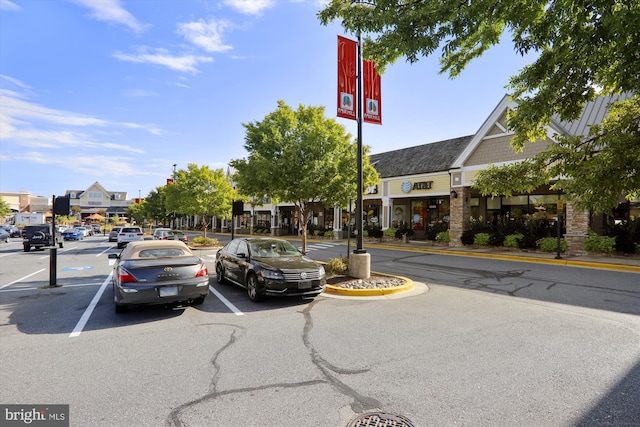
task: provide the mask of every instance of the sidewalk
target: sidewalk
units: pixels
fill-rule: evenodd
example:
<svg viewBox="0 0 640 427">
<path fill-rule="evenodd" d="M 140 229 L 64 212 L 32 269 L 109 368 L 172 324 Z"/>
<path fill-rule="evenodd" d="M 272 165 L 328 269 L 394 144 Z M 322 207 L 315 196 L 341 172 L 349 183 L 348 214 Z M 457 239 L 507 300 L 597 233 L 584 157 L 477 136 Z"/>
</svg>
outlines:
<svg viewBox="0 0 640 427">
<path fill-rule="evenodd" d="M 364 248 L 373 247 L 408 250 L 458 256 L 467 256 L 525 262 L 531 262 L 549 264 L 622 271 L 640 273 L 640 256 L 636 255 L 623 256 L 607 255 L 592 255 L 570 256 L 562 254 L 562 259 L 556 259 L 556 253 L 538 252 L 531 252 L 516 250 L 503 250 L 495 248 L 485 247 L 479 248 L 466 246 L 460 247 L 436 246 L 431 242 L 411 240 L 407 243 L 395 242 L 385 242 L 366 240 L 362 243 Z M 356 242 L 352 238 L 350 247 L 355 248 Z M 314 242 L 322 242 L 327 240 L 315 239 L 308 239 Z M 347 240 L 343 238 L 342 243 L 346 244 Z"/>
</svg>

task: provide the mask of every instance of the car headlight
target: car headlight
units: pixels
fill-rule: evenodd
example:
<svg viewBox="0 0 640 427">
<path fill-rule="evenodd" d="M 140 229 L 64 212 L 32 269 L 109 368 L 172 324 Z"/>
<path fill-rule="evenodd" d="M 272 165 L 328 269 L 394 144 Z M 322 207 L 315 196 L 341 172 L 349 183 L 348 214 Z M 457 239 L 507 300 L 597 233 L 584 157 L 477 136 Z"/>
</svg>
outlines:
<svg viewBox="0 0 640 427">
<path fill-rule="evenodd" d="M 266 279 L 279 280 L 284 280 L 284 276 L 283 275 L 280 271 L 266 270 L 262 270 L 260 273 L 262 277 Z"/>
<path fill-rule="evenodd" d="M 319 278 L 321 279 L 325 277 L 326 275 L 326 274 L 325 270 L 323 266 L 319 266 L 319 270 L 318 268 L 319 274 Z"/>
</svg>

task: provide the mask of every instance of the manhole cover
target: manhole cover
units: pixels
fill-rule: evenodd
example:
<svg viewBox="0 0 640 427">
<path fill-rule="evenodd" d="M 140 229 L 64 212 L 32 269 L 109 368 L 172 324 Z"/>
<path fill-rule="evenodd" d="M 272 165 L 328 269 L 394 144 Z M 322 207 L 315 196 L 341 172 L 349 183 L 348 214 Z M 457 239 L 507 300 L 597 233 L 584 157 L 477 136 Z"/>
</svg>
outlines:
<svg viewBox="0 0 640 427">
<path fill-rule="evenodd" d="M 382 412 L 371 412 L 369 413 L 361 414 L 348 423 L 347 427 L 413 427 L 413 424 L 406 417 Z"/>
</svg>

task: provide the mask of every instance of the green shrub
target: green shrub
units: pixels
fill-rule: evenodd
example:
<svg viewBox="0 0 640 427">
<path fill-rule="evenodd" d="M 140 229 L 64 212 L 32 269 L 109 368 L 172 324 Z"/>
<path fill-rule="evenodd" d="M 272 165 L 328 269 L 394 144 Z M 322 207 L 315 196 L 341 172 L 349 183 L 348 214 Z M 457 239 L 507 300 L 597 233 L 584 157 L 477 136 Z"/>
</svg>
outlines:
<svg viewBox="0 0 640 427">
<path fill-rule="evenodd" d="M 439 242 L 448 243 L 450 242 L 450 238 L 449 233 L 448 231 L 442 231 L 437 233 L 435 240 Z"/>
<path fill-rule="evenodd" d="M 332 238 L 334 237 L 334 232 L 331 230 L 329 230 L 324 233 L 324 235 L 325 237 Z"/>
<path fill-rule="evenodd" d="M 313 229 L 313 234 L 314 236 L 318 236 L 320 235 L 320 231 L 319 229 L 315 229 L 314 231 Z"/>
<path fill-rule="evenodd" d="M 616 238 L 614 237 L 600 236 L 590 230 L 589 236 L 585 241 L 583 245 L 583 249 L 590 252 L 603 253 L 611 253 L 614 251 L 616 244 Z"/>
<path fill-rule="evenodd" d="M 515 248 L 519 248 L 519 241 L 525 237 L 522 233 L 517 233 L 515 234 L 511 234 L 506 236 L 503 244 L 506 247 Z"/>
<path fill-rule="evenodd" d="M 363 237 L 369 237 L 369 233 L 368 230 L 364 229 L 363 232 Z"/>
<path fill-rule="evenodd" d="M 383 234 L 387 237 L 395 237 L 396 233 L 396 229 L 391 228 L 387 228 L 389 229 L 384 230 Z"/>
<path fill-rule="evenodd" d="M 490 239 L 490 235 L 487 233 L 478 233 L 476 234 L 475 234 L 473 243 L 477 245 L 486 246 L 489 244 Z"/>
<path fill-rule="evenodd" d="M 198 236 L 194 238 L 193 238 L 191 242 L 194 246 L 218 246 L 219 242 L 218 243 L 218 239 L 212 238 L 206 238 L 203 236 Z"/>
<path fill-rule="evenodd" d="M 341 274 L 345 272 L 348 268 L 348 258 L 331 258 L 327 264 L 326 263 L 326 268 L 330 274 Z"/>
<path fill-rule="evenodd" d="M 557 250 L 557 237 L 546 237 L 539 240 L 539 245 L 540 249 L 544 251 L 552 252 Z M 565 239 L 561 237 L 560 242 L 560 248 L 561 252 L 565 252 L 567 249 L 567 245 Z"/>
</svg>

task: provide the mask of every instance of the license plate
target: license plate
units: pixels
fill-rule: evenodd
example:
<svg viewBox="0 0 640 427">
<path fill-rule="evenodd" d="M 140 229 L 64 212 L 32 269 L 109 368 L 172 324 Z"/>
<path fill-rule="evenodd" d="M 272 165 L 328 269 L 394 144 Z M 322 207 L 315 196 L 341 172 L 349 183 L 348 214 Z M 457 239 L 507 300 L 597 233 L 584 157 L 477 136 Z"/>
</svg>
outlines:
<svg viewBox="0 0 640 427">
<path fill-rule="evenodd" d="M 178 294 L 178 287 L 163 287 L 159 288 L 159 296 L 162 297 L 173 296 L 177 296 Z"/>
<path fill-rule="evenodd" d="M 298 289 L 310 289 L 312 285 L 312 282 L 310 281 L 300 281 L 302 282 L 298 282 Z"/>
</svg>

